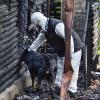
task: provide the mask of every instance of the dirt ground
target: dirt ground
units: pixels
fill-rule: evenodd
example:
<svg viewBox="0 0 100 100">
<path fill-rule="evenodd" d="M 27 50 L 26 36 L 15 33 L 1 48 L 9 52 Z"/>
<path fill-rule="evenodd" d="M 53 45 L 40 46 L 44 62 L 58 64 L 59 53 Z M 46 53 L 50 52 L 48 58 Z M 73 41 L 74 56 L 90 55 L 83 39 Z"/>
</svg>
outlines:
<svg viewBox="0 0 100 100">
<path fill-rule="evenodd" d="M 60 97 L 55 93 L 54 92 L 53 88 L 51 88 L 51 86 L 46 80 L 42 80 L 44 81 L 41 83 L 40 89 L 36 90 L 33 90 L 33 88 L 31 86 L 26 88 L 23 94 L 24 95 L 16 95 L 14 99 L 15 100 L 60 100 Z M 91 82 L 91 86 L 87 88 L 89 89 L 85 90 L 81 88 L 79 88 L 77 93 L 75 94 L 75 98 L 72 98 L 72 100 L 100 100 L 100 73 L 99 75 L 97 74 L 93 74 L 92 77 Z"/>
</svg>

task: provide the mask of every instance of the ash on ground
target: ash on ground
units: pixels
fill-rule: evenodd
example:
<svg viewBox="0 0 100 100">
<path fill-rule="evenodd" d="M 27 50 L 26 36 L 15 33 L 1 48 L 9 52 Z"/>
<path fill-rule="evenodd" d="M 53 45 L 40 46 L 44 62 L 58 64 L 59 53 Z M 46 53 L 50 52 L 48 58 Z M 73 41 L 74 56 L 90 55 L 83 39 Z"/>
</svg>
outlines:
<svg viewBox="0 0 100 100">
<path fill-rule="evenodd" d="M 33 90 L 31 86 L 26 88 L 23 94 L 23 95 L 20 96 L 18 95 L 15 96 L 14 100 L 60 100 L 60 96 L 56 94 L 53 88 L 51 87 L 50 83 L 49 83 L 45 80 L 43 80 L 39 89 L 37 90 Z M 91 85 L 87 90 L 82 89 L 84 88 L 79 88 L 77 93 L 75 93 L 75 98 L 72 98 L 72 100 L 100 100 L 100 75 L 94 74 L 92 74 Z"/>
<path fill-rule="evenodd" d="M 79 88 L 77 93 L 76 94 L 76 98 L 72 99 L 75 100 L 100 100 L 100 73 L 95 73 L 94 71 L 91 75 L 91 86 L 89 86 L 87 90 L 85 90 L 81 88 Z"/>
<path fill-rule="evenodd" d="M 43 80 L 41 83 L 41 85 L 39 89 L 37 90 L 32 90 L 34 89 L 30 86 L 26 88 L 23 94 L 23 95 L 20 96 L 18 95 L 15 96 L 14 100 L 59 100 L 59 96 L 56 95 L 53 91 L 51 87 L 51 84 L 50 86 L 46 80 Z"/>
</svg>

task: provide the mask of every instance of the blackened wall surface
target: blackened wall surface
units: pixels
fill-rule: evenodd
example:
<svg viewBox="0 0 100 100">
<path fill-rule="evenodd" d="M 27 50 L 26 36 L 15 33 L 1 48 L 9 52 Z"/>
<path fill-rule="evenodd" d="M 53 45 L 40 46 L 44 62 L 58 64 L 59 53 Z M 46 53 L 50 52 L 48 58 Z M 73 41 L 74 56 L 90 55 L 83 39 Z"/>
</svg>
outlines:
<svg viewBox="0 0 100 100">
<path fill-rule="evenodd" d="M 1 92 L 12 84 L 19 76 L 19 68 L 18 61 L 23 50 L 25 40 L 24 37 L 25 36 L 29 33 L 28 28 L 29 25 L 31 24 L 30 19 L 31 14 L 36 11 L 40 11 L 46 15 L 47 17 L 47 0 L 0 0 L 0 92 Z"/>
<path fill-rule="evenodd" d="M 18 5 L 17 0 L 4 0 L 0 1 L 0 92 L 2 91 L 10 85 L 17 79 L 19 75 L 18 72 L 19 66 L 17 65 L 19 56 L 19 49 L 18 44 L 20 40 L 19 41 L 18 34 L 19 34 L 17 25 L 18 17 L 17 18 L 18 14 L 17 7 Z"/>
<path fill-rule="evenodd" d="M 31 44 L 34 40 L 35 40 L 39 33 L 40 32 L 37 32 L 33 30 L 30 30 L 29 32 L 28 27 L 30 26 L 31 22 L 31 14 L 35 12 L 41 12 L 46 16 L 48 16 L 48 0 L 28 0 L 28 10 L 27 15 L 28 13 L 27 19 L 28 19 L 27 23 L 27 27 L 26 32 L 28 36 L 29 39 L 28 39 L 29 41 L 27 41 L 26 39 L 26 44 L 24 40 L 24 44 L 26 45 L 29 44 L 29 43 Z M 32 40 L 31 43 L 30 43 L 29 40 L 30 42 L 30 38 Z M 25 46 L 28 47 L 30 46 Z"/>
<path fill-rule="evenodd" d="M 85 30 L 86 26 L 85 28 L 86 24 L 86 0 L 75 0 L 75 11 L 74 24 L 73 22 L 74 26 L 73 24 L 75 30 L 80 36 L 83 41 L 85 40 L 83 40 L 85 32 L 86 28 Z"/>
</svg>

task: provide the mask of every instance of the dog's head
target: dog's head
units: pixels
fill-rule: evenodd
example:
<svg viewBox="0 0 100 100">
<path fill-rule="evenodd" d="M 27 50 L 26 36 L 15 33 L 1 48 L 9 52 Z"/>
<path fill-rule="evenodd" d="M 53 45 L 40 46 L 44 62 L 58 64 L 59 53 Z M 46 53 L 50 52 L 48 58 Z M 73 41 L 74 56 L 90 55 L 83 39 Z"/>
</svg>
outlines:
<svg viewBox="0 0 100 100">
<path fill-rule="evenodd" d="M 27 65 L 33 81 L 35 77 L 37 77 L 39 82 L 40 82 L 44 79 L 45 79 L 52 82 L 53 78 L 52 72 L 51 69 L 50 61 L 49 56 L 45 53 L 40 54 L 42 53 L 35 53 L 34 51 L 30 51 L 26 50 L 22 53 L 22 59 L 21 57 L 22 61 L 24 61 Z"/>
</svg>

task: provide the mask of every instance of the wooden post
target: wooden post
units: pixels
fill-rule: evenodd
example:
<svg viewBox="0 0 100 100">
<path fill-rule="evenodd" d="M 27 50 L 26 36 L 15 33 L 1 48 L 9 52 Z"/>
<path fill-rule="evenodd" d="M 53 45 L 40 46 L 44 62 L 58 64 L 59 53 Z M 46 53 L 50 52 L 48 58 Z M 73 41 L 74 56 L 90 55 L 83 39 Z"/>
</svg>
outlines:
<svg viewBox="0 0 100 100">
<path fill-rule="evenodd" d="M 71 61 L 70 53 L 71 41 L 71 36 L 73 23 L 73 19 L 74 7 L 74 0 L 65 0 L 65 22 L 64 20 L 65 24 L 65 66 L 64 64 L 65 67 L 64 72 L 66 72 L 70 70 L 72 70 Z"/>
<path fill-rule="evenodd" d="M 64 98 L 60 100 L 66 100 L 68 99 L 67 96 L 68 98 L 67 93 L 68 86 L 72 76 L 73 72 L 73 70 L 71 64 L 70 50 L 71 51 L 70 49 L 71 45 L 71 37 L 73 22 L 74 8 L 74 0 L 64 0 L 64 4 L 65 16 L 65 21 L 64 19 L 65 27 L 65 59 L 64 68 L 64 72 L 61 88 L 61 98 Z"/>
</svg>

